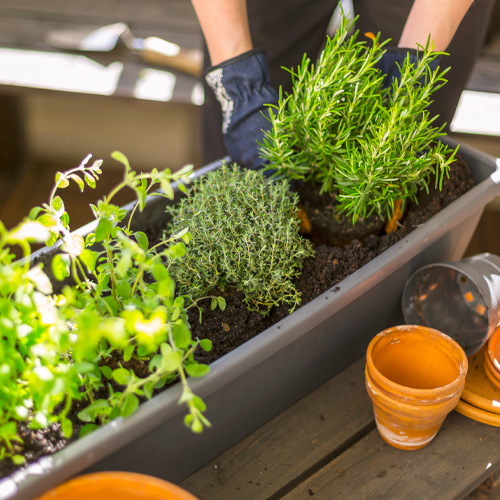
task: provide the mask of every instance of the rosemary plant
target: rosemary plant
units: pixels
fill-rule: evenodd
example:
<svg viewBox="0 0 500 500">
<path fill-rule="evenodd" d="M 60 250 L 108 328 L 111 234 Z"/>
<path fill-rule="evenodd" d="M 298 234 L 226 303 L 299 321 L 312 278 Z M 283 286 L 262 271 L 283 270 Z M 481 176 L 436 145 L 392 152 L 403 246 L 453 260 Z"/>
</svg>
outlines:
<svg viewBox="0 0 500 500">
<path fill-rule="evenodd" d="M 174 233 L 187 226 L 193 238 L 187 255 L 181 260 L 173 260 L 173 274 L 183 294 L 195 299 L 219 289 L 234 287 L 243 292 L 245 302 L 249 309 L 266 315 L 274 305 L 287 304 L 293 309 L 300 301 L 300 295 L 293 283 L 293 278 L 299 274 L 303 259 L 313 254 L 310 243 L 298 234 L 299 220 L 296 214 L 298 198 L 296 194 L 290 193 L 287 181 L 269 182 L 261 173 L 223 165 L 219 170 L 214 171 L 195 181 L 186 198 L 182 199 L 175 207 L 167 209 L 173 217 L 168 231 Z"/>
<path fill-rule="evenodd" d="M 367 217 L 374 212 L 381 217 L 391 216 L 396 199 L 415 199 L 416 192 L 422 188 L 427 189 L 431 174 L 435 172 L 437 181 L 441 182 L 454 156 L 454 152 L 435 140 L 442 134 L 443 127 L 435 127 L 427 109 L 432 93 L 446 83 L 444 75 L 447 71 L 430 71 L 429 64 L 441 54 L 433 52 L 430 44 L 420 49 L 417 63 L 413 64 L 408 56 L 401 69 L 401 79 L 393 81 L 390 87 L 382 88 L 383 76 L 377 68 L 377 63 L 383 55 L 385 42 L 379 43 L 380 34 L 369 44 L 358 40 L 358 32 L 348 39 L 348 34 L 354 23 L 343 16 L 340 29 L 329 41 L 315 66 L 306 55 L 296 71 L 290 69 L 293 85 L 292 93 L 285 96 L 280 92 L 278 105 L 269 109 L 271 128 L 265 135 L 261 150 L 261 157 L 269 162 L 267 168 L 275 171 L 274 177 L 284 176 L 290 179 L 302 179 L 320 185 L 320 193 L 336 192 L 337 210 L 351 216 L 354 222 L 360 217 Z"/>
</svg>

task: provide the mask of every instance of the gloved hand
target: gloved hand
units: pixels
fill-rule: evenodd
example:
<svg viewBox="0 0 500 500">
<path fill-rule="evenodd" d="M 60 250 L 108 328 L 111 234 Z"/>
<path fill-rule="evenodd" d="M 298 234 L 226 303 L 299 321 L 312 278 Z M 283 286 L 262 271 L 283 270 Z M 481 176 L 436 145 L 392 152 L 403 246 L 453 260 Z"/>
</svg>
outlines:
<svg viewBox="0 0 500 500">
<path fill-rule="evenodd" d="M 400 79 L 401 76 L 400 71 L 408 54 L 409 54 L 410 62 L 416 65 L 418 60 L 418 52 L 416 49 L 393 47 L 387 47 L 386 51 L 378 62 L 378 66 L 382 73 L 385 75 L 383 83 L 383 88 L 389 87 L 392 83 L 393 78 Z M 429 67 L 431 71 L 435 71 L 441 62 L 439 56 L 429 62 Z"/>
<path fill-rule="evenodd" d="M 268 113 L 266 104 L 277 104 L 278 100 L 277 92 L 271 87 L 265 55 L 263 49 L 254 49 L 211 68 L 207 71 L 205 78 L 221 105 L 223 117 L 223 139 L 228 153 L 235 162 L 244 167 L 251 169 L 259 169 L 263 161 L 259 158 L 257 141 L 262 142 L 265 131 L 269 130 L 271 125 L 268 119 Z"/>
</svg>

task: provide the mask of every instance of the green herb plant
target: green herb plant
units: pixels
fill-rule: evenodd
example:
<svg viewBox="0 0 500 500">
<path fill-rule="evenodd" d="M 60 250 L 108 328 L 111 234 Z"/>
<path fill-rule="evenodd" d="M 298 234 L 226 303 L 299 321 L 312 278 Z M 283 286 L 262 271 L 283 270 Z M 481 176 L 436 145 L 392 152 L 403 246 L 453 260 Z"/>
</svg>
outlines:
<svg viewBox="0 0 500 500">
<path fill-rule="evenodd" d="M 88 406 L 78 414 L 86 424 L 81 431 L 80 436 L 119 416 L 127 417 L 136 410 L 141 398 L 151 398 L 154 391 L 179 378 L 183 388 L 180 402 L 187 404 L 189 411 L 185 421 L 193 431 L 199 432 L 209 423 L 203 414 L 205 406 L 202 400 L 193 394 L 185 376 L 204 376 L 210 368 L 195 361 L 194 352 L 198 346 L 206 350 L 212 349 L 210 341 L 193 339 L 189 328 L 184 297 L 175 295 L 175 284 L 168 270 L 168 262 L 183 258 L 190 237 L 187 228 L 151 247 L 145 232 L 131 230 L 134 212 L 144 210 L 147 194 L 174 198 L 172 182 L 177 181 L 179 189 L 183 192 L 192 167 L 188 166 L 173 174 L 169 170 L 138 174 L 132 170 L 126 158 L 119 151 L 111 155 L 124 165 L 124 179 L 109 194 L 92 207 L 97 223 L 95 229 L 84 238 L 69 231 L 69 218 L 57 191 L 73 181 L 83 190 L 85 184 L 93 189 L 100 173 L 100 162 L 87 166 L 88 157 L 78 168 L 58 175 L 48 203 L 33 210 L 29 216 L 47 227 L 51 234 L 49 243 L 61 237 L 63 251 L 52 259 L 52 274 L 60 282 L 70 275 L 76 286 L 63 288 L 65 318 L 72 327 L 75 339 L 71 351 L 73 359 L 85 368 L 83 379 Z M 113 199 L 120 190 L 128 187 L 134 190 L 138 200 L 128 219 L 126 211 L 113 204 Z M 132 361 L 149 369 L 149 375 L 141 378 L 122 364 Z M 105 364 L 117 353 L 123 361 L 114 370 Z M 107 390 L 109 397 L 95 397 L 103 389 Z M 163 192 L 153 191 L 153 187 L 160 185 Z M 224 308 L 224 300 L 219 300 L 217 304 Z"/>
<path fill-rule="evenodd" d="M 41 243 L 50 236 L 48 230 L 39 222 L 25 221 L 9 231 L 0 221 L 0 330 L 1 334 L 0 351 L 0 459 L 10 459 L 16 464 L 21 465 L 25 460 L 22 454 L 23 443 L 18 431 L 18 422 L 24 422 L 33 429 L 41 429 L 55 423 L 60 424 L 64 435 L 69 438 L 73 432 L 71 419 L 66 418 L 73 401 L 82 398 L 79 389 L 83 367 L 61 354 L 68 351 L 71 344 L 71 334 L 57 305 L 61 298 L 52 294 L 52 285 L 39 264 L 29 269 L 29 259 L 32 243 Z M 24 255 L 24 260 L 17 261 L 13 249 L 16 245 L 20 247 Z"/>
<path fill-rule="evenodd" d="M 190 243 L 188 253 L 181 259 L 175 258 L 172 263 L 172 271 L 181 293 L 194 300 L 218 290 L 227 290 L 230 286 L 242 291 L 248 309 L 266 315 L 273 306 L 287 303 L 292 309 L 300 303 L 300 294 L 294 286 L 293 278 L 300 273 L 304 258 L 314 255 L 310 243 L 298 234 L 299 222 L 297 215 L 298 196 L 290 191 L 287 181 L 271 182 L 258 172 L 223 165 L 220 169 L 209 173 L 195 181 L 185 197 L 175 206 L 167 209 L 173 217 L 167 232 L 174 234 L 183 228 L 188 227 L 193 239 Z"/>
<path fill-rule="evenodd" d="M 444 76 L 447 71 L 431 70 L 430 63 L 442 53 L 433 52 L 431 43 L 420 48 L 417 62 L 413 64 L 408 56 L 401 68 L 401 78 L 393 81 L 387 88 L 383 88 L 383 76 L 376 67 L 385 50 L 379 34 L 371 44 L 358 40 L 358 32 L 348 37 L 354 22 L 343 15 L 341 26 L 335 36 L 329 41 L 315 66 L 306 55 L 296 71 L 290 69 L 293 85 L 292 93 L 285 96 L 280 92 L 279 105 L 269 108 L 271 128 L 265 135 L 260 155 L 269 162 L 267 168 L 275 171 L 274 177 L 284 176 L 289 179 L 301 179 L 320 186 L 320 193 L 336 193 L 337 211 L 352 217 L 353 223 L 360 217 L 366 218 L 374 213 L 383 218 L 392 215 L 396 199 L 416 201 L 416 193 L 421 189 L 427 190 L 431 175 L 436 173 L 436 183 L 440 185 L 456 153 L 435 140 L 443 134 L 443 126 L 435 127 L 433 123 L 437 117 L 430 117 L 427 108 L 431 101 L 431 95 L 446 83 Z"/>
</svg>

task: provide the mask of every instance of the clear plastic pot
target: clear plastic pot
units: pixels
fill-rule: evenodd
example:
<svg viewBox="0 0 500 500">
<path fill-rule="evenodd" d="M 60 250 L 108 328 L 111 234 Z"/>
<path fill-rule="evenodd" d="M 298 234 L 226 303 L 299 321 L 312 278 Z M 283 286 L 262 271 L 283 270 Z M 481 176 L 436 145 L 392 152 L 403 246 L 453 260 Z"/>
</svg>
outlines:
<svg viewBox="0 0 500 500">
<path fill-rule="evenodd" d="M 468 366 L 467 358 L 462 348 L 448 336 L 436 330 L 426 327 L 414 325 L 405 325 L 387 329 L 375 336 L 370 343 L 367 350 L 367 361 L 365 370 L 367 391 L 372 401 L 376 423 L 380 434 L 385 441 L 396 448 L 409 450 L 423 448 L 434 438 L 446 416 L 457 404 L 463 389 Z"/>
</svg>

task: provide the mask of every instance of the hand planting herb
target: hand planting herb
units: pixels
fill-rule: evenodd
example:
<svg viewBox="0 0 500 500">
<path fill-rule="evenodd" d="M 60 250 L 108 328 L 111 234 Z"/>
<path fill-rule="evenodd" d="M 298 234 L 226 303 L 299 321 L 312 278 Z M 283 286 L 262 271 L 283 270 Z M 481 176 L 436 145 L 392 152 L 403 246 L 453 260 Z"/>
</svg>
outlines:
<svg viewBox="0 0 500 500">
<path fill-rule="evenodd" d="M 266 315 L 271 307 L 281 304 L 289 304 L 292 310 L 300 303 L 300 295 L 293 283 L 293 278 L 299 274 L 305 258 L 313 255 L 310 243 L 298 234 L 299 222 L 297 215 L 297 195 L 289 191 L 288 183 L 284 181 L 273 183 L 267 180 L 261 173 L 223 165 L 219 170 L 211 172 L 196 180 L 185 197 L 174 207 L 166 209 L 173 215 L 169 231 L 172 235 L 187 226 L 193 238 L 187 255 L 172 262 L 173 273 L 182 293 L 194 300 L 218 289 L 223 290 L 233 287 L 244 292 L 244 301 L 249 309 Z"/>
<path fill-rule="evenodd" d="M 420 49 L 417 64 L 412 64 L 407 56 L 400 72 L 402 76 L 385 89 L 382 85 L 384 77 L 376 67 L 384 52 L 384 43 L 380 44 L 378 35 L 370 45 L 358 39 L 358 32 L 348 39 L 348 34 L 354 23 L 343 16 L 341 27 L 333 38 L 329 41 L 315 66 L 305 55 L 301 66 L 295 71 L 291 70 L 293 89 L 290 95 L 280 97 L 278 106 L 270 109 L 271 129 L 266 135 L 261 150 L 262 157 L 269 161 L 268 169 L 276 171 L 275 176 L 284 176 L 290 179 L 300 179 L 320 185 L 320 194 L 331 192 L 336 194 L 336 210 L 351 216 L 354 223 L 360 217 L 365 218 L 374 213 L 383 218 L 391 216 L 397 200 L 415 200 L 418 190 L 427 189 L 432 174 L 436 174 L 436 183 L 441 183 L 454 157 L 454 152 L 435 140 L 443 133 L 443 127 L 435 127 L 427 109 L 432 93 L 445 84 L 444 71 L 430 70 L 430 63 L 441 54 L 433 52 L 430 44 Z"/>
</svg>

